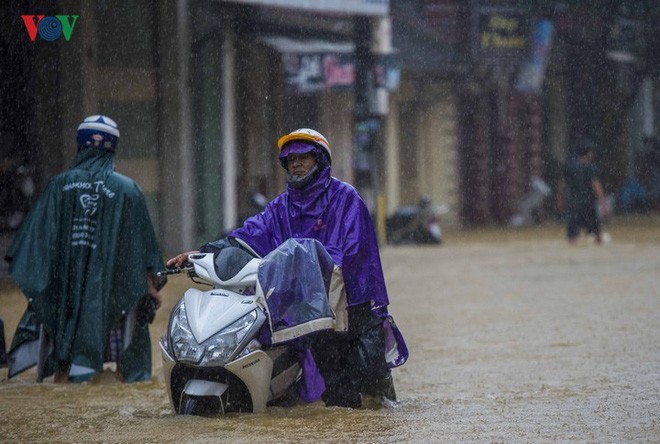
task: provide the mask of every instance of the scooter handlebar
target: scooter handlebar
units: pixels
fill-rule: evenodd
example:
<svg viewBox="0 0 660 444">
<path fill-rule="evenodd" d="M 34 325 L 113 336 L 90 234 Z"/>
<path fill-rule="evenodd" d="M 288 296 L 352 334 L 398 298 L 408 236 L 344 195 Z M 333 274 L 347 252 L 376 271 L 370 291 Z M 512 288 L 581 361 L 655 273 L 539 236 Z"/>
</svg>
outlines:
<svg viewBox="0 0 660 444">
<path fill-rule="evenodd" d="M 185 273 L 194 271 L 194 267 L 192 263 L 188 262 L 185 262 L 182 267 L 178 267 L 172 268 L 157 272 L 156 275 L 158 277 L 162 277 L 170 275 Z"/>
</svg>

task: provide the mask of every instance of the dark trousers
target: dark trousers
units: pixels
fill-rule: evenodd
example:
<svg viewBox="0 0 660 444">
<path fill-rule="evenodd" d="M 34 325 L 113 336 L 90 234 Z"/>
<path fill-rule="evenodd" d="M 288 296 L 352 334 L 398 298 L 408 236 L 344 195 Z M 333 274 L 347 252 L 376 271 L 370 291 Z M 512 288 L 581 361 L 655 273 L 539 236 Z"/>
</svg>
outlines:
<svg viewBox="0 0 660 444">
<path fill-rule="evenodd" d="M 4 324 L 2 319 L 0 317 L 0 367 L 7 365 L 7 355 L 4 331 Z"/>
<path fill-rule="evenodd" d="M 326 387 L 323 399 L 327 406 L 361 407 L 361 394 L 377 397 L 386 397 L 392 400 L 396 398 L 390 371 L 385 362 L 385 342 L 381 318 L 372 313 L 368 304 L 348 308 L 349 320 L 349 329 L 348 333 L 321 332 L 308 338 L 308 343 L 320 372 L 325 381 Z"/>
<path fill-rule="evenodd" d="M 567 235 L 569 239 L 574 239 L 579 235 L 581 227 L 585 229 L 587 233 L 597 235 L 595 236 L 600 236 L 601 227 L 599 218 L 596 209 L 594 205 L 588 205 L 577 208 L 575 208 L 569 211 L 567 229 Z"/>
</svg>

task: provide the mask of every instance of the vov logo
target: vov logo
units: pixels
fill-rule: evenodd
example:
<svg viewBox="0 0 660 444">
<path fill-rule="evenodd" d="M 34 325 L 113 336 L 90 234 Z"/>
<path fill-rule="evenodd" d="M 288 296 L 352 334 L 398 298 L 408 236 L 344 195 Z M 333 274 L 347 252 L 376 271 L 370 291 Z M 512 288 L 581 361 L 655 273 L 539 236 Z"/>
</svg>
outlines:
<svg viewBox="0 0 660 444">
<path fill-rule="evenodd" d="M 78 18 L 78 15 L 58 15 L 54 16 L 36 15 L 21 15 L 25 25 L 29 37 L 31 41 L 35 41 L 37 34 L 45 41 L 54 41 L 64 35 L 66 41 L 69 41 Z"/>
</svg>

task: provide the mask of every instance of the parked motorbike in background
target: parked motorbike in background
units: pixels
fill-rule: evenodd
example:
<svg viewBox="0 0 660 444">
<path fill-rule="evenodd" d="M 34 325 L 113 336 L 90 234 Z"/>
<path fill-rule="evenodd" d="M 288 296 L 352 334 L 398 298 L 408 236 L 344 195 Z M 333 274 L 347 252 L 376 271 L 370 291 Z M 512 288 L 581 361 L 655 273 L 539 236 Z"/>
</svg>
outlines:
<svg viewBox="0 0 660 444">
<path fill-rule="evenodd" d="M 264 211 L 268 203 L 268 198 L 263 194 L 257 191 L 254 191 L 249 194 L 249 201 L 252 207 L 259 212 Z"/>
<path fill-rule="evenodd" d="M 386 238 L 388 243 L 396 245 L 401 244 L 442 244 L 442 231 L 440 223 L 440 216 L 450 211 L 447 205 L 433 205 L 429 196 L 425 195 L 420 198 L 418 205 L 403 206 L 399 207 L 395 212 L 386 219 Z"/>
<path fill-rule="evenodd" d="M 19 228 L 21 223 L 29 211 L 32 199 L 36 191 L 36 185 L 28 168 L 8 158 L 9 159 L 0 159 L 0 231 L 9 230 L 15 230 Z"/>
<path fill-rule="evenodd" d="M 538 211 L 542 206 L 545 200 L 551 193 L 550 187 L 541 179 L 533 176 L 530 182 L 529 190 L 522 198 L 518 204 L 518 210 L 512 217 L 509 224 L 514 227 L 520 227 L 533 224 L 538 222 Z"/>
</svg>

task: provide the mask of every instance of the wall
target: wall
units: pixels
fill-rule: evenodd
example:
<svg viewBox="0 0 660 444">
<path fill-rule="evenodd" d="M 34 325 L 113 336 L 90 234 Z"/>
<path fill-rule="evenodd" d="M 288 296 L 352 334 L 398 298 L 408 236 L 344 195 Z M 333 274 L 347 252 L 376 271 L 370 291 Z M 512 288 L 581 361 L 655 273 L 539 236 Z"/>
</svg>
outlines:
<svg viewBox="0 0 660 444">
<path fill-rule="evenodd" d="M 352 130 L 353 120 L 352 113 L 354 100 L 352 92 L 334 92 L 321 94 L 320 100 L 319 131 L 327 137 L 331 145 L 333 160 L 332 170 L 334 176 L 349 183 L 353 183 L 353 151 Z"/>
<path fill-rule="evenodd" d="M 430 81 L 404 77 L 401 87 L 397 93 L 393 95 L 391 114 L 386 132 L 389 138 L 386 163 L 388 174 L 385 189 L 392 195 L 387 197 L 387 209 L 389 214 L 400 205 L 415 205 L 423 194 L 429 195 L 435 205 L 444 204 L 450 206 L 450 212 L 442 218 L 447 225 L 457 224 L 459 215 L 458 163 L 457 159 L 456 108 L 452 85 L 449 81 L 438 79 Z"/>
<path fill-rule="evenodd" d="M 439 85 L 436 91 L 440 99 L 428 105 L 422 114 L 417 128 L 420 154 L 418 159 L 419 183 L 420 194 L 428 194 L 434 204 L 447 204 L 451 211 L 442 218 L 446 225 L 455 225 L 458 221 L 458 180 L 455 124 L 456 120 L 455 106 L 447 84 Z"/>
</svg>

